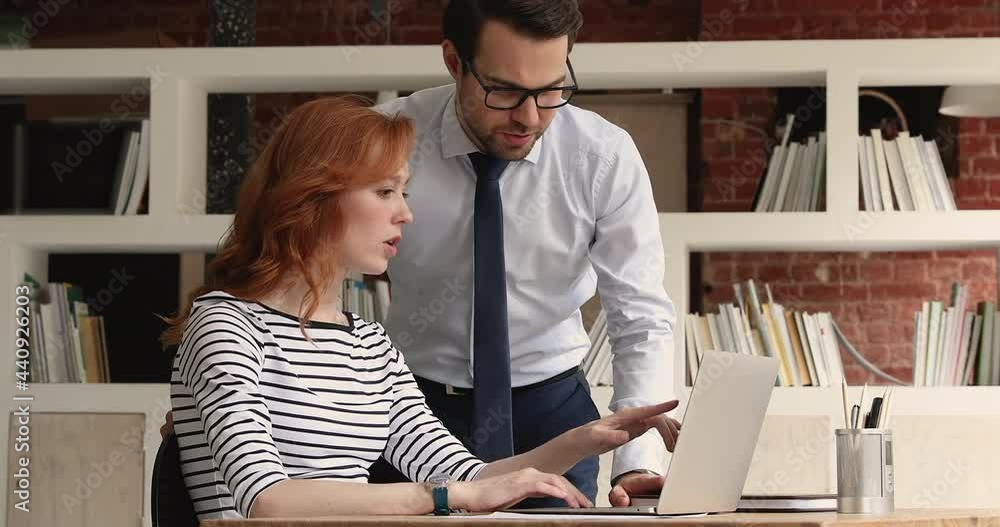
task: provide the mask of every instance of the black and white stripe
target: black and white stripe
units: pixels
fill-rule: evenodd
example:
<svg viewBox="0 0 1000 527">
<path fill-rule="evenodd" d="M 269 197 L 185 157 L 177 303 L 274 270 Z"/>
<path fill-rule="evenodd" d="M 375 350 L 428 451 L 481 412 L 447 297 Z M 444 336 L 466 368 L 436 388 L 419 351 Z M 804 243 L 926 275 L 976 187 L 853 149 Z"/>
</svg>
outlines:
<svg viewBox="0 0 1000 527">
<path fill-rule="evenodd" d="M 244 301 L 218 290 L 197 298 L 172 368 L 171 395 L 185 481 L 200 519 L 247 517 L 256 497 L 272 485 L 289 478 L 367 482 L 370 465 L 382 454 L 412 481 L 425 481 L 430 475 L 444 472 L 461 481 L 474 478 L 484 465 L 453 437 L 430 411 L 400 353 L 388 339 L 381 324 L 366 322 L 350 312 L 348 326 L 312 321 L 305 326 L 313 344 L 302 335 L 296 318 L 255 302 Z"/>
</svg>

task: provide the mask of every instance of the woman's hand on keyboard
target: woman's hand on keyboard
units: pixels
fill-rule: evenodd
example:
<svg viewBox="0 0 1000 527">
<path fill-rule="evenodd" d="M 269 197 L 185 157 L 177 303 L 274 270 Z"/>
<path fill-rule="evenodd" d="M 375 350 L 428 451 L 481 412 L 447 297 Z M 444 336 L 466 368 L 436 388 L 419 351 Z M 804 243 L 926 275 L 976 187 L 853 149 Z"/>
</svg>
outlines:
<svg viewBox="0 0 1000 527">
<path fill-rule="evenodd" d="M 563 476 L 542 472 L 532 468 L 525 468 L 514 472 L 477 480 L 453 482 L 449 486 L 449 505 L 453 508 L 471 511 L 490 511 L 506 509 L 527 498 L 538 497 L 554 497 L 564 499 L 570 508 L 592 507 L 593 503 Z"/>
</svg>

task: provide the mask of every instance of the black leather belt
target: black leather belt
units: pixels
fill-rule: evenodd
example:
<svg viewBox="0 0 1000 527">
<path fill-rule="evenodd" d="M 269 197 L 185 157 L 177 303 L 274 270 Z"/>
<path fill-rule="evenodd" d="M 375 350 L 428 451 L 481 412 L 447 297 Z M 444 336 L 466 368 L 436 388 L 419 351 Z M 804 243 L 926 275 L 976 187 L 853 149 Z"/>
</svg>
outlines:
<svg viewBox="0 0 1000 527">
<path fill-rule="evenodd" d="M 471 388 L 457 387 L 452 385 L 439 383 L 422 377 L 415 376 L 419 386 L 425 393 L 432 391 L 449 395 L 467 395 L 472 394 L 474 390 Z M 525 391 L 551 384 L 575 375 L 579 371 L 579 367 L 574 367 L 554 376 L 531 384 L 512 388 L 512 393 L 516 393 Z"/>
</svg>

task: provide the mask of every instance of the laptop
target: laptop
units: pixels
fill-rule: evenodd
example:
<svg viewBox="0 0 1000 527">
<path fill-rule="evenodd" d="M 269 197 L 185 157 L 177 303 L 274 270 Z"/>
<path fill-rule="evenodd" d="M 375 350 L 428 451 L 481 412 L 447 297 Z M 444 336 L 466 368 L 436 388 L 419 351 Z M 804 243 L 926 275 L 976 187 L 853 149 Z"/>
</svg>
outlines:
<svg viewBox="0 0 1000 527">
<path fill-rule="evenodd" d="M 694 385 L 687 403 L 681 431 L 671 459 L 659 497 L 649 500 L 633 498 L 631 506 L 621 507 L 511 509 L 506 512 L 534 514 L 684 515 L 735 511 L 739 502 L 778 372 L 778 362 L 775 358 L 744 355 L 730 352 L 706 351 L 701 359 Z"/>
</svg>

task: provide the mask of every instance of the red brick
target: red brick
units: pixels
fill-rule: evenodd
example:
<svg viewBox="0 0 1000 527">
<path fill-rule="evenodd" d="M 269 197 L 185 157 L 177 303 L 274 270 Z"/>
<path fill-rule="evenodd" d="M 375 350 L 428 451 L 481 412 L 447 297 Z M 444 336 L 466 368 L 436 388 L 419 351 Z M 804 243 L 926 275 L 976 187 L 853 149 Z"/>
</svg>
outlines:
<svg viewBox="0 0 1000 527">
<path fill-rule="evenodd" d="M 995 261 L 977 260 L 970 260 L 962 263 L 962 280 L 978 280 L 989 279 L 994 280 L 996 277 L 996 268 Z"/>
<path fill-rule="evenodd" d="M 880 281 L 887 281 L 893 279 L 893 267 L 890 262 L 879 260 L 874 260 L 861 263 L 861 279 L 865 281 L 875 282 Z"/>
<path fill-rule="evenodd" d="M 813 283 L 815 282 L 828 283 L 830 280 L 823 280 L 819 277 L 824 276 L 816 265 L 808 264 L 793 264 L 789 267 L 789 271 L 793 280 L 798 283 Z"/>
<path fill-rule="evenodd" d="M 729 141 L 722 141 L 710 136 L 708 136 L 702 139 L 702 155 L 704 160 L 718 160 L 722 159 L 729 160 L 733 159 L 735 156 L 734 144 Z"/>
<path fill-rule="evenodd" d="M 736 18 L 733 24 L 733 34 L 736 39 L 767 39 L 783 32 L 796 32 L 801 31 L 801 17 L 794 15 L 749 15 Z"/>
<path fill-rule="evenodd" d="M 756 278 L 757 270 L 757 266 L 755 263 L 743 261 L 738 261 L 735 268 L 735 279 L 742 282 L 751 279 L 755 279 L 755 285 L 757 286 L 759 295 L 763 295 L 763 285 Z"/>
<path fill-rule="evenodd" d="M 876 9 L 877 3 L 867 0 L 810 0 L 813 4 L 815 10 L 820 12 L 849 13 L 853 13 L 863 11 L 871 11 Z"/>
<path fill-rule="evenodd" d="M 861 323 L 854 323 L 835 319 L 835 320 L 846 338 L 857 348 L 860 343 L 864 341 L 864 325 Z"/>
<path fill-rule="evenodd" d="M 803 296 L 811 301 L 840 301 L 843 297 L 842 287 L 838 285 L 824 284 L 807 284 L 802 286 L 802 290 Z"/>
<path fill-rule="evenodd" d="M 892 261 L 923 260 L 932 258 L 933 253 L 928 251 L 895 251 L 884 253 L 884 257 Z"/>
<path fill-rule="evenodd" d="M 929 262 L 928 277 L 932 280 L 954 281 L 961 279 L 961 265 L 960 261 L 953 259 L 940 259 Z"/>
<path fill-rule="evenodd" d="M 889 307 L 886 303 L 879 302 L 877 303 L 863 303 L 859 306 L 861 319 L 868 321 L 880 321 L 889 319 L 891 314 Z"/>
<path fill-rule="evenodd" d="M 895 278 L 898 282 L 907 283 L 921 282 L 927 279 L 928 273 L 928 266 L 926 261 L 900 261 L 895 263 Z"/>
<path fill-rule="evenodd" d="M 986 123 L 986 131 L 992 134 L 1000 134 L 1000 118 L 990 118 L 984 119 Z"/>
<path fill-rule="evenodd" d="M 708 264 L 718 262 L 733 261 L 737 259 L 736 256 L 739 253 L 727 252 L 713 252 L 711 253 L 704 253 L 703 257 L 705 264 Z"/>
<path fill-rule="evenodd" d="M 943 13 L 938 12 L 927 18 L 927 29 L 930 31 L 946 31 L 954 29 L 960 29 L 962 20 L 959 14 L 952 12 Z"/>
<path fill-rule="evenodd" d="M 976 158 L 972 160 L 972 172 L 975 177 L 979 177 L 983 175 L 989 176 L 1000 177 L 1000 158 Z"/>
<path fill-rule="evenodd" d="M 865 335 L 869 344 L 888 344 L 892 341 L 890 335 L 891 331 L 889 324 L 883 324 L 873 323 L 870 321 L 865 321 Z"/>
<path fill-rule="evenodd" d="M 701 108 L 703 119 L 720 118 L 724 118 L 731 119 L 736 117 L 738 108 L 736 100 L 730 96 L 703 96 L 701 103 Z M 703 123 L 702 133 L 707 134 L 709 133 L 705 128 Z M 713 124 L 709 126 L 717 126 Z"/>
<path fill-rule="evenodd" d="M 773 282 L 791 279 L 791 273 L 788 265 L 763 264 L 758 269 L 758 277 L 761 281 L 768 282 Z"/>
<path fill-rule="evenodd" d="M 838 35 L 838 31 L 846 26 L 857 28 L 857 22 L 852 14 L 848 13 L 839 13 L 830 15 L 824 14 L 813 14 L 803 17 L 802 22 L 802 28 L 803 38 L 814 39 L 825 39 L 834 38 Z"/>
<path fill-rule="evenodd" d="M 753 12 L 757 13 L 771 11 L 783 11 L 782 7 L 781 7 L 783 0 L 751 0 L 748 7 Z M 800 0 L 799 3 L 803 4 L 807 4 L 810 0 Z M 744 2 L 738 3 L 735 7 L 748 4 L 745 0 Z"/>
<path fill-rule="evenodd" d="M 868 284 L 842 284 L 842 299 L 849 301 L 867 301 L 870 297 L 870 289 Z"/>
<path fill-rule="evenodd" d="M 788 283 L 776 283 L 770 285 L 773 297 L 775 302 L 783 304 L 791 304 L 803 298 L 802 289 L 799 285 Z M 762 300 L 767 297 L 762 286 L 760 292 L 762 296 Z"/>
<path fill-rule="evenodd" d="M 831 266 L 832 274 L 833 279 L 842 282 L 851 282 L 859 280 L 860 276 L 860 262 L 845 262 L 835 266 Z"/>
<path fill-rule="evenodd" d="M 992 197 L 996 197 L 1000 196 L 1000 180 L 988 180 L 988 195 Z"/>
<path fill-rule="evenodd" d="M 965 135 L 960 137 L 959 142 L 959 151 L 963 157 L 969 158 L 984 157 L 995 157 L 996 151 L 994 148 L 994 137 L 987 135 Z"/>
<path fill-rule="evenodd" d="M 860 307 L 856 304 L 852 304 L 838 303 L 823 310 L 830 311 L 833 315 L 838 324 L 845 323 L 858 323 L 864 320 L 861 315 Z M 822 310 L 816 309 L 817 312 Z"/>
<path fill-rule="evenodd" d="M 732 301 L 732 291 L 721 287 L 712 287 L 705 293 L 703 298 L 706 300 L 707 305 L 710 301 L 713 305 L 717 305 L 721 303 Z"/>
<path fill-rule="evenodd" d="M 959 130 L 959 136 L 973 135 L 975 136 L 984 135 L 987 131 L 987 124 L 990 119 L 984 118 L 967 117 L 969 118 L 962 118 L 958 120 Z"/>
<path fill-rule="evenodd" d="M 877 365 L 886 365 L 891 359 L 889 345 L 885 343 L 867 343 L 863 348 L 859 348 L 859 350 L 865 357 L 867 359 Z"/>
<path fill-rule="evenodd" d="M 715 262 L 707 267 L 707 275 L 710 282 L 717 283 L 721 286 L 733 282 L 735 273 L 734 274 L 735 267 L 733 262 Z"/>
<path fill-rule="evenodd" d="M 963 210 L 985 210 L 997 208 L 994 200 L 988 197 L 968 197 L 957 200 L 959 208 Z"/>
<path fill-rule="evenodd" d="M 758 134 L 746 132 L 746 128 L 740 128 L 744 133 L 733 137 L 729 140 L 732 145 L 735 152 L 741 157 L 751 159 L 759 171 L 763 169 L 765 164 L 769 161 L 771 152 L 766 149 L 767 145 L 764 138 Z"/>
<path fill-rule="evenodd" d="M 845 379 L 848 384 L 852 386 L 862 385 L 868 381 L 868 376 L 867 371 L 863 369 L 860 365 L 850 363 L 845 360 L 844 363 L 844 369 Z"/>
<path fill-rule="evenodd" d="M 992 259 L 996 257 L 996 251 L 993 249 L 968 249 L 970 250 L 958 251 L 935 251 L 935 257 L 939 258 L 943 258 L 954 253 L 954 255 L 962 254 L 961 258 L 971 259 L 975 258 L 986 259 Z M 959 256 L 951 256 L 955 258 Z"/>
<path fill-rule="evenodd" d="M 934 296 L 938 292 L 934 283 L 921 282 L 923 283 L 901 283 L 873 284 L 870 286 L 871 294 L 871 298 L 876 301 L 886 301 L 898 299 L 924 299 Z"/>
</svg>

